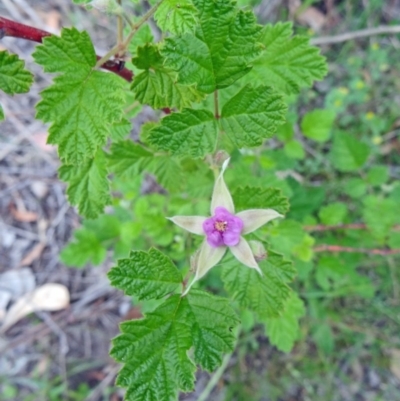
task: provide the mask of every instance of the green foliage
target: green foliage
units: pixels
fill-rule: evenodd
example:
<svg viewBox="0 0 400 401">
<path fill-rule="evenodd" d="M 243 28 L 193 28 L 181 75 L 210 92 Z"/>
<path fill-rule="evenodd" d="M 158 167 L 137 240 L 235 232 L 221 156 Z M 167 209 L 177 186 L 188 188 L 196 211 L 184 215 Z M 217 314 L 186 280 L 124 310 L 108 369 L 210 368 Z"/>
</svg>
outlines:
<svg viewBox="0 0 400 401">
<path fill-rule="evenodd" d="M 20 60 L 17 55 L 10 54 L 6 51 L 0 51 L 0 89 L 6 93 L 12 95 L 18 93 L 23 93 L 28 92 L 33 82 L 33 75 L 28 71 L 24 68 L 25 64 L 24 61 Z"/>
<path fill-rule="evenodd" d="M 148 104 L 154 108 L 173 107 L 180 109 L 189 106 L 192 102 L 201 100 L 200 94 L 191 86 L 184 85 L 177 83 L 176 72 L 164 66 L 164 60 L 155 45 L 148 44 L 143 47 L 139 47 L 137 51 L 137 56 L 132 59 L 132 62 L 137 68 L 145 70 L 134 77 L 132 87 L 134 93 L 137 100 L 144 104 Z"/>
<path fill-rule="evenodd" d="M 261 144 L 263 139 L 271 137 L 276 131 L 278 125 L 284 124 L 287 108 L 280 94 L 268 87 L 262 86 L 254 88 L 247 84 L 233 97 L 223 106 L 221 114 L 221 124 L 222 128 L 236 147 L 253 146 L 257 146 Z"/>
<path fill-rule="evenodd" d="M 191 0 L 165 0 L 158 8 L 154 16 L 155 20 L 162 31 L 166 32 L 168 31 L 176 35 L 183 34 L 187 32 L 191 32 L 194 30 L 197 23 L 197 11 Z"/>
<path fill-rule="evenodd" d="M 368 171 L 367 178 L 368 183 L 373 186 L 378 186 L 382 185 L 387 182 L 387 181 L 389 177 L 389 171 L 387 167 L 386 166 L 382 166 L 376 165 L 378 166 L 374 166 Z"/>
<path fill-rule="evenodd" d="M 0 121 L 4 120 L 5 116 L 4 117 L 4 112 L 2 107 L 0 103 Z"/>
<path fill-rule="evenodd" d="M 194 379 L 195 363 L 200 364 L 204 369 L 211 370 L 221 363 L 221 353 L 233 350 L 235 337 L 230 330 L 238 324 L 238 319 L 226 300 L 202 291 L 193 290 L 185 297 L 175 295 L 167 299 L 152 312 L 148 313 L 144 319 L 122 323 L 121 328 L 122 334 L 113 340 L 112 356 L 124 365 L 117 378 L 117 384 L 127 388 L 126 399 L 134 401 L 149 401 L 168 400 L 173 401 L 177 399 L 177 390 L 190 391 L 194 389 Z M 194 346 L 194 361 L 188 355 L 188 350 Z"/>
<path fill-rule="evenodd" d="M 283 196 L 281 189 L 271 188 L 265 188 L 245 186 L 247 187 L 237 189 L 233 194 L 234 203 L 237 211 L 249 209 L 266 208 L 271 208 L 282 214 L 288 213 L 289 207 L 289 203 L 287 197 Z"/>
<path fill-rule="evenodd" d="M 348 211 L 347 207 L 344 203 L 336 202 L 324 207 L 320 209 L 319 214 L 320 219 L 323 224 L 330 225 L 343 224 Z"/>
<path fill-rule="evenodd" d="M 193 2 L 199 11 L 199 23 L 194 34 L 188 33 L 178 37 L 166 39 L 165 44 L 161 50 L 166 59 L 166 65 L 177 71 L 180 83 L 188 85 L 195 85 L 198 90 L 205 93 L 211 93 L 215 90 L 228 87 L 248 72 L 251 68 L 249 64 L 259 52 L 260 47 L 257 43 L 257 34 L 261 27 L 257 25 L 253 13 L 240 11 L 235 7 L 234 3 L 227 0 L 208 1 L 204 0 L 197 0 Z"/>
<path fill-rule="evenodd" d="M 90 159 L 79 165 L 73 165 L 65 164 L 60 167 L 59 172 L 60 179 L 68 183 L 67 194 L 69 202 L 74 205 L 78 206 L 79 213 L 88 218 L 93 218 L 98 216 L 103 210 L 105 205 L 110 204 L 111 200 L 109 192 L 109 182 L 107 178 L 106 159 L 103 151 L 99 150 L 93 159 Z"/>
<path fill-rule="evenodd" d="M 284 260 L 283 256 L 269 250 L 267 259 L 260 261 L 259 266 L 263 273 L 262 277 L 255 269 L 251 269 L 242 265 L 235 259 L 229 258 L 223 266 L 222 277 L 226 289 L 233 298 L 238 301 L 241 306 L 248 308 L 255 312 L 260 319 L 280 316 L 284 309 L 285 305 L 291 294 L 291 290 L 288 284 L 295 278 L 295 270 L 291 262 Z"/>
<path fill-rule="evenodd" d="M 358 170 L 367 161 L 370 151 L 368 145 L 360 141 L 348 133 L 336 132 L 334 136 L 333 146 L 330 155 L 333 165 L 340 171 L 346 172 Z"/>
<path fill-rule="evenodd" d="M 326 142 L 330 137 L 332 126 L 336 116 L 335 112 L 331 110 L 317 109 L 312 111 L 305 114 L 301 122 L 301 127 L 302 131 L 305 136 L 318 142 Z"/>
<path fill-rule="evenodd" d="M 48 143 L 58 145 L 59 156 L 64 162 L 75 164 L 86 162 L 95 155 L 99 147 L 105 145 L 112 124 L 119 122 L 122 116 L 122 108 L 124 100 L 123 81 L 116 75 L 94 70 L 96 63 L 96 55 L 91 40 L 86 32 L 80 32 L 74 28 L 68 29 L 62 29 L 61 37 L 53 36 L 43 38 L 43 45 L 38 45 L 33 55 L 36 62 L 42 66 L 45 72 L 61 74 L 54 78 L 54 83 L 41 93 L 42 99 L 37 105 L 37 117 L 43 121 L 51 124 L 49 131 Z"/>
<path fill-rule="evenodd" d="M 253 71 L 245 78 L 250 82 L 256 82 L 265 85 L 269 85 L 288 94 L 298 93 L 302 87 L 307 87 L 311 86 L 314 80 L 321 80 L 325 75 L 327 71 L 326 65 L 324 57 L 320 56 L 317 48 L 309 45 L 309 38 L 297 35 L 292 37 L 292 24 L 288 22 L 286 23 L 278 23 L 274 25 L 268 25 L 264 27 L 260 35 L 259 39 L 265 49 L 262 53 L 253 63 Z"/>
<path fill-rule="evenodd" d="M 174 113 L 163 118 L 160 125 L 150 131 L 148 141 L 159 150 L 169 151 L 176 156 L 182 156 L 187 155 L 195 158 L 204 157 L 207 153 L 211 153 L 215 149 L 217 134 L 217 125 L 212 113 L 206 110 L 201 110 L 185 109 L 180 113 Z"/>
<path fill-rule="evenodd" d="M 288 300 L 284 310 L 281 315 L 282 316 L 267 319 L 265 323 L 266 334 L 269 338 L 270 342 L 283 352 L 290 352 L 299 336 L 300 332 L 299 319 L 305 315 L 305 307 L 303 301 L 293 292 Z"/>
<path fill-rule="evenodd" d="M 139 300 L 154 299 L 159 299 L 174 291 L 178 285 L 182 282 L 182 277 L 170 259 L 154 248 L 147 253 L 142 251 L 132 251 L 128 259 L 120 259 L 117 266 L 111 269 L 108 275 L 112 285 L 117 288 L 121 289 L 128 295 L 135 295 Z"/>
</svg>

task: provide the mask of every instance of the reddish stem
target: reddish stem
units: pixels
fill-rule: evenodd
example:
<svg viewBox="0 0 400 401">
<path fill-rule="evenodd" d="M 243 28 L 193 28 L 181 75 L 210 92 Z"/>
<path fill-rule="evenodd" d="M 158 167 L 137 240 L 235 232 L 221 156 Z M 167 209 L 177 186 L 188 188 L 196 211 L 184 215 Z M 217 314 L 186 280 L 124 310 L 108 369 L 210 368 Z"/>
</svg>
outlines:
<svg viewBox="0 0 400 401">
<path fill-rule="evenodd" d="M 381 249 L 359 248 L 348 247 L 336 245 L 330 245 L 322 244 L 324 245 L 319 245 L 314 248 L 314 252 L 336 252 L 357 253 L 361 253 L 373 255 L 379 255 L 386 256 L 391 255 L 400 254 L 400 249 Z"/>
<path fill-rule="evenodd" d="M 0 39 L 7 36 L 12 37 L 20 38 L 36 42 L 42 43 L 43 38 L 53 35 L 51 33 L 46 31 L 22 24 L 5 18 L 0 16 Z M 132 71 L 123 67 L 123 62 L 116 60 L 109 60 L 102 65 L 101 68 L 111 71 L 120 76 L 127 81 L 130 82 L 132 81 L 133 75 Z M 99 60 L 101 56 L 97 56 L 97 60 Z"/>
<path fill-rule="evenodd" d="M 314 232 L 317 231 L 321 232 L 322 231 L 326 231 L 342 229 L 346 230 L 350 229 L 351 230 L 367 230 L 368 228 L 366 224 L 364 223 L 353 223 L 349 224 L 327 225 L 318 224 L 318 225 L 303 226 L 306 231 Z M 392 228 L 393 231 L 400 231 L 400 225 L 394 225 Z"/>
</svg>

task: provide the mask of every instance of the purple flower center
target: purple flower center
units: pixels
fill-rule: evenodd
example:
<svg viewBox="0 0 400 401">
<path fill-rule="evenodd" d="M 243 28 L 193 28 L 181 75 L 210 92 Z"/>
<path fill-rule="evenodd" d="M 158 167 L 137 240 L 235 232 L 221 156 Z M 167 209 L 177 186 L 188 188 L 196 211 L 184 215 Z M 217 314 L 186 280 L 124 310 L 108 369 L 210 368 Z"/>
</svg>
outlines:
<svg viewBox="0 0 400 401">
<path fill-rule="evenodd" d="M 226 209 L 220 206 L 215 208 L 213 216 L 205 220 L 203 224 L 203 229 L 206 235 L 208 244 L 213 247 L 226 246 L 235 246 L 239 243 L 241 234 L 243 227 L 243 221 L 238 217 L 232 214 Z"/>
</svg>

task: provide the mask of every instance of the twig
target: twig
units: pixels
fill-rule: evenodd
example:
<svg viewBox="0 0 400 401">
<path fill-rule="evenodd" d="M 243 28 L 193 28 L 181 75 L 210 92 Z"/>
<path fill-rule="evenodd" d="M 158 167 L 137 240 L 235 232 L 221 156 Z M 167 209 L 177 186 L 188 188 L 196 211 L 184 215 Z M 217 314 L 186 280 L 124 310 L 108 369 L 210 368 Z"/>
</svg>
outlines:
<svg viewBox="0 0 400 401">
<path fill-rule="evenodd" d="M 43 38 L 53 35 L 51 33 L 46 31 L 22 24 L 5 18 L 0 16 L 0 39 L 4 37 L 11 37 L 20 38 L 40 43 L 42 44 Z M 129 82 L 131 82 L 133 78 L 133 74 L 130 70 L 123 67 L 123 62 L 116 60 L 109 60 L 101 64 L 101 68 L 105 69 L 109 71 L 113 72 Z M 97 60 L 99 60 L 103 57 L 97 56 Z"/>
<path fill-rule="evenodd" d="M 304 226 L 303 228 L 307 231 L 313 232 L 320 231 L 318 232 L 324 231 L 337 230 L 341 229 L 346 230 L 367 230 L 368 228 L 366 224 L 364 223 L 352 223 L 350 224 L 326 225 L 319 224 L 317 225 Z M 400 231 L 400 225 L 394 225 L 392 228 L 393 231 Z"/>
<path fill-rule="evenodd" d="M 400 249 L 384 249 L 362 248 L 358 248 L 348 247 L 337 245 L 331 245 L 323 244 L 317 246 L 312 250 L 315 252 L 334 252 L 357 253 L 361 253 L 373 255 L 381 255 L 383 256 L 400 254 Z"/>
<path fill-rule="evenodd" d="M 375 28 L 371 28 L 340 34 L 338 35 L 314 38 L 310 40 L 310 43 L 314 45 L 322 45 L 339 43 L 355 39 L 377 35 L 384 34 L 393 34 L 400 33 L 400 26 L 397 25 L 393 26 L 380 26 Z"/>
<path fill-rule="evenodd" d="M 118 365 L 114 366 L 112 366 L 109 372 L 105 378 L 95 387 L 87 397 L 84 401 L 94 401 L 100 399 L 101 396 L 106 388 L 111 384 L 118 372 L 121 367 Z"/>
</svg>

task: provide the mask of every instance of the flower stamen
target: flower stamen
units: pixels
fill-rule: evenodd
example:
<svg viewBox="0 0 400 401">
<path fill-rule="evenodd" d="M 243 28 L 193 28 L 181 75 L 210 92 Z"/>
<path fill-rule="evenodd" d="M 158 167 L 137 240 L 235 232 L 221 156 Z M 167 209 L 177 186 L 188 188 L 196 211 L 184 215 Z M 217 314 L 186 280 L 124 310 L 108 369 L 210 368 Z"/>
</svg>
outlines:
<svg viewBox="0 0 400 401">
<path fill-rule="evenodd" d="M 214 226 L 217 231 L 221 232 L 225 232 L 227 228 L 228 222 L 226 221 L 217 221 Z"/>
</svg>

